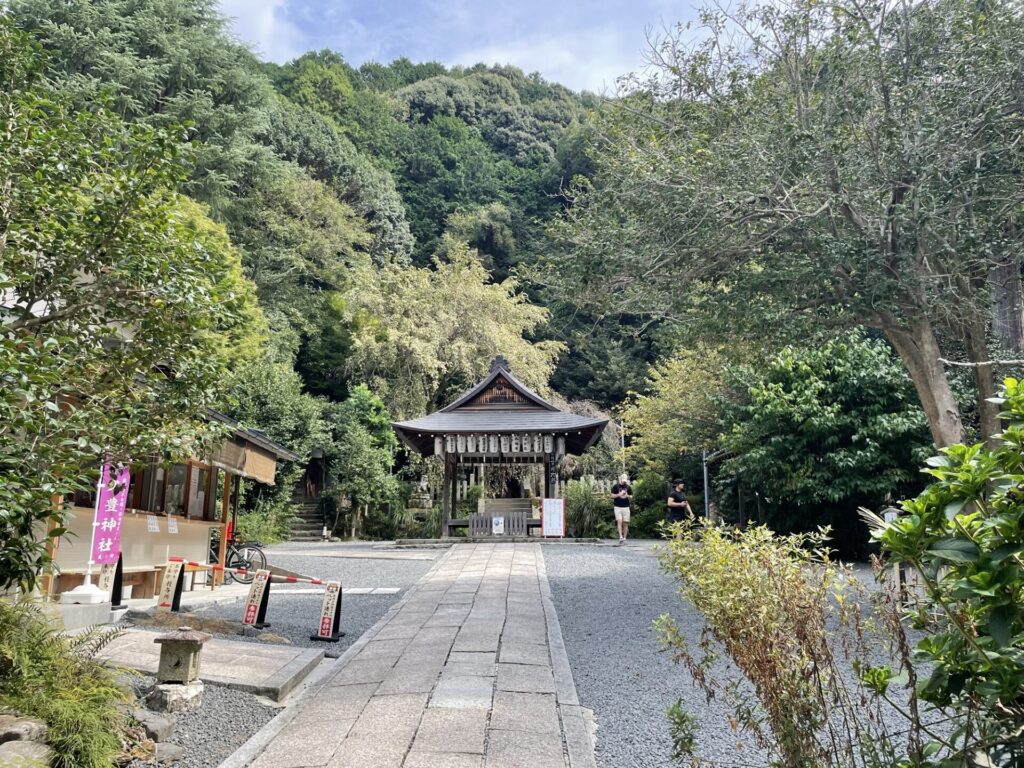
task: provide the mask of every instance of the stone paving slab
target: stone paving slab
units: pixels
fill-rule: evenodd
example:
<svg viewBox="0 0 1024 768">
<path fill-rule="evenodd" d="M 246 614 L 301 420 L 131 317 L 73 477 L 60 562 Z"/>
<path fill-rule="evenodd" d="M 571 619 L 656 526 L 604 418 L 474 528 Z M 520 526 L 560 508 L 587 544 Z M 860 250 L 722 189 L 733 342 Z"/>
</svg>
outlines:
<svg viewBox="0 0 1024 768">
<path fill-rule="evenodd" d="M 324 657 L 324 650 L 294 647 L 270 646 L 249 642 L 212 638 L 203 646 L 200 670 L 202 680 L 280 700 L 298 685 Z M 155 674 L 158 669 L 160 646 L 153 641 L 163 633 L 135 629 L 127 631 L 108 645 L 98 654 L 99 658 L 113 665 L 131 668 L 147 674 Z"/>
<path fill-rule="evenodd" d="M 257 738 L 224 765 L 267 768 L 594 768 L 593 747 L 580 709 L 545 576 L 541 548 L 535 543 L 487 543 L 451 548 L 386 617 L 350 649 L 314 688 L 302 695 L 294 710 L 282 714 L 280 723 L 268 723 L 266 739 Z"/>
</svg>

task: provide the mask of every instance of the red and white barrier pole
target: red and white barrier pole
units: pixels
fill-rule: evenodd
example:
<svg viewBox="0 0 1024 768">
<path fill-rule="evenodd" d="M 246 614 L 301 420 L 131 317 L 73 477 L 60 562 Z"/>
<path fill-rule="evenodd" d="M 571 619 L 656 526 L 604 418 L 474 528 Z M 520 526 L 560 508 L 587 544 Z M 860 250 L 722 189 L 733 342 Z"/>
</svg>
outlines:
<svg viewBox="0 0 1024 768">
<path fill-rule="evenodd" d="M 256 570 L 245 603 L 242 624 L 260 629 L 271 626 L 266 620 L 270 583 L 303 583 L 325 586 L 324 594 L 316 632 L 310 639 L 319 641 L 336 642 L 345 634 L 340 628 L 340 617 L 342 602 L 342 587 L 340 582 L 303 577 L 274 575 L 268 570 Z M 217 571 L 247 574 L 253 572 L 247 569 L 223 567 L 219 565 L 187 560 L 179 557 L 169 557 L 164 582 L 171 584 L 170 574 L 176 584 L 177 590 L 168 594 L 162 589 L 158 607 L 175 611 L 179 610 L 184 567 L 188 566 Z"/>
</svg>

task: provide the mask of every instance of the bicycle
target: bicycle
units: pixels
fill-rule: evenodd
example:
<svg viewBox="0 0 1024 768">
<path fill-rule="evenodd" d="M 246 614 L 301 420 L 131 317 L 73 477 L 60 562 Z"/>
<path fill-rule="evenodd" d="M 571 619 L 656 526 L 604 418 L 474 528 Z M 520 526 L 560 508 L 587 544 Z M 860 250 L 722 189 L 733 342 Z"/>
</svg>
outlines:
<svg viewBox="0 0 1024 768">
<path fill-rule="evenodd" d="M 224 581 L 234 580 L 243 584 L 251 584 L 256 570 L 266 569 L 267 559 L 260 543 L 255 541 L 241 542 L 236 538 L 227 540 L 228 548 L 225 561 Z M 218 542 L 212 541 L 210 552 L 210 562 L 215 563 L 219 562 Z M 246 573 L 237 573 L 228 569 L 243 569 Z"/>
</svg>

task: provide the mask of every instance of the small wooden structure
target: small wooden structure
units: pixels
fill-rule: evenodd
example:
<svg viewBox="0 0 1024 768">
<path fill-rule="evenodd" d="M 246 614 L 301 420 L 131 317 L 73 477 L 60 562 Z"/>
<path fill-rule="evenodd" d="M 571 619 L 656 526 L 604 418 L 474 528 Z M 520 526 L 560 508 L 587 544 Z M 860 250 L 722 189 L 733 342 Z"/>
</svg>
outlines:
<svg viewBox="0 0 1024 768">
<path fill-rule="evenodd" d="M 470 526 L 470 519 L 459 519 L 454 515 L 458 472 L 464 466 L 496 466 L 512 464 L 538 464 L 544 467 L 544 497 L 554 497 L 557 487 L 557 463 L 566 453 L 581 454 L 597 442 L 608 420 L 586 417 L 560 410 L 527 387 L 512 374 L 504 357 L 497 357 L 492 363 L 489 374 L 480 382 L 449 405 L 436 412 L 414 420 L 394 422 L 393 426 L 403 443 L 425 456 L 437 456 L 444 460 L 444 484 L 442 490 L 442 535 L 449 536 L 453 528 Z M 522 527 L 517 519 L 513 524 L 517 531 Z"/>
<path fill-rule="evenodd" d="M 208 562 L 212 536 L 218 539 L 220 564 L 224 566 L 228 521 L 233 508 L 237 510 L 241 479 L 274 485 L 278 461 L 298 461 L 298 455 L 271 440 L 262 432 L 244 427 L 234 420 L 215 411 L 208 411 L 207 418 L 225 425 L 230 435 L 207 456 L 169 465 L 154 463 L 134 468 L 129 486 L 127 508 L 122 522 L 120 546 L 122 555 L 124 584 L 133 588 L 132 597 L 152 597 L 159 588 L 160 574 L 170 555 L 200 562 Z M 77 493 L 71 497 L 67 517 L 68 534 L 54 542 L 54 557 L 59 573 L 46 584 L 46 591 L 55 595 L 73 588 L 83 581 L 88 559 L 91 528 L 94 518 L 95 490 Z M 198 576 L 205 580 L 209 576 L 203 570 Z"/>
</svg>

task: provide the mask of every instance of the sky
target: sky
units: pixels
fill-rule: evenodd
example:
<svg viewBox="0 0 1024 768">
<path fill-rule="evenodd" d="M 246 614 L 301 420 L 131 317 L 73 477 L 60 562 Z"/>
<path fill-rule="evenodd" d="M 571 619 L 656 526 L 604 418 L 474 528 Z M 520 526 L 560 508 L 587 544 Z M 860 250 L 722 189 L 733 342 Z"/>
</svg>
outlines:
<svg viewBox="0 0 1024 768">
<path fill-rule="evenodd" d="M 329 48 L 342 54 L 353 66 L 372 60 L 386 63 L 403 55 L 414 61 L 439 61 L 446 65 L 511 64 L 572 88 L 600 93 L 614 93 L 616 77 L 643 67 L 647 31 L 656 31 L 681 21 L 693 21 L 698 0 L 418 0 L 220 0 L 221 11 L 232 19 L 234 33 L 264 58 L 281 64 L 309 50 Z"/>
</svg>

